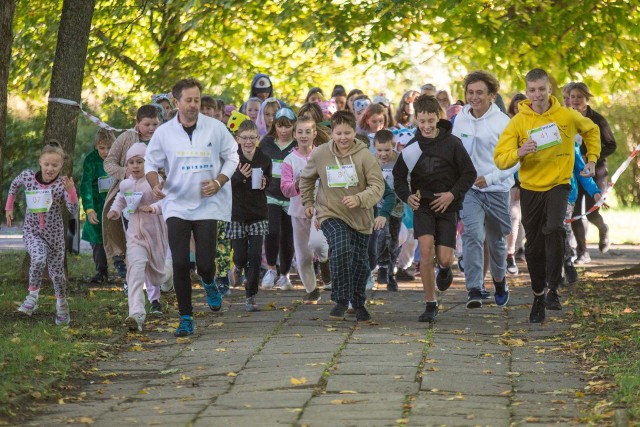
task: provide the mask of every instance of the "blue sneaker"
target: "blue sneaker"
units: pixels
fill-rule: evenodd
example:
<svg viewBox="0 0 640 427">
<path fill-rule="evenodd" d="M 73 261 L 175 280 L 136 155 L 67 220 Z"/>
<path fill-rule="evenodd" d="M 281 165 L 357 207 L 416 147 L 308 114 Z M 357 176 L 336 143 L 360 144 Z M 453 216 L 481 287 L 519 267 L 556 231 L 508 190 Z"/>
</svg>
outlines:
<svg viewBox="0 0 640 427">
<path fill-rule="evenodd" d="M 500 282 L 493 281 L 494 285 L 495 293 L 494 297 L 495 299 L 496 305 L 500 307 L 504 306 L 508 303 L 509 297 L 509 289 L 507 284 L 506 277 Z"/>
<path fill-rule="evenodd" d="M 194 331 L 194 321 L 192 316 L 188 315 L 180 315 L 180 323 L 178 327 L 174 332 L 174 336 L 179 337 L 184 337 L 189 335 L 193 335 Z"/>
<path fill-rule="evenodd" d="M 219 283 L 218 288 L 223 297 L 231 296 L 231 292 L 227 277 L 219 277 L 217 282 Z"/>
<path fill-rule="evenodd" d="M 220 310 L 222 306 L 222 294 L 218 288 L 214 280 L 212 284 L 206 284 L 202 282 L 204 288 L 207 296 L 207 302 L 209 307 L 212 311 L 216 312 Z"/>
</svg>

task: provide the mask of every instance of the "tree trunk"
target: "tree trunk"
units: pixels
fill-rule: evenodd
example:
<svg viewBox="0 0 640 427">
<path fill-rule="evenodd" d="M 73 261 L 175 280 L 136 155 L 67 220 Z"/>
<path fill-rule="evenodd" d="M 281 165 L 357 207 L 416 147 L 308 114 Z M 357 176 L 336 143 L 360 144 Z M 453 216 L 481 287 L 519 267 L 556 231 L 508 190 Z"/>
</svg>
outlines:
<svg viewBox="0 0 640 427">
<path fill-rule="evenodd" d="M 84 74 L 84 70 L 95 0 L 64 0 L 58 35 L 56 51 L 52 72 L 50 91 L 49 97 L 65 98 L 80 103 Z M 69 156 L 61 173 L 69 176 L 73 169 L 73 157 L 77 127 L 78 111 L 76 107 L 50 102 L 48 108 L 44 134 L 44 142 L 55 139 L 61 142 L 65 151 Z"/>
<path fill-rule="evenodd" d="M 3 167 L 4 163 L 3 150 L 6 140 L 7 101 L 8 95 L 8 85 L 12 45 L 13 41 L 13 29 L 12 25 L 15 8 L 15 0 L 4 0 L 0 2 L 0 189 L 3 189 Z M 0 211 L 4 211 L 4 202 L 2 196 L 2 191 L 0 191 Z"/>
</svg>

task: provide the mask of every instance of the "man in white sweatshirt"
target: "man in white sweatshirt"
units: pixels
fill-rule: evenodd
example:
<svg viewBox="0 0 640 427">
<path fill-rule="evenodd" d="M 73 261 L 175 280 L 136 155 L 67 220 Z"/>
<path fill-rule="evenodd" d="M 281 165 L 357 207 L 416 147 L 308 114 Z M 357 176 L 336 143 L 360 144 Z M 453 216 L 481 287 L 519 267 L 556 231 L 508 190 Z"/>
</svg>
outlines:
<svg viewBox="0 0 640 427">
<path fill-rule="evenodd" d="M 493 102 L 499 90 L 499 82 L 493 75 L 484 71 L 476 71 L 467 75 L 464 80 L 465 93 L 467 104 L 455 119 L 452 133 L 461 139 L 477 171 L 477 178 L 473 186 L 466 194 L 460 216 L 464 227 L 462 239 L 466 286 L 468 291 L 467 308 L 482 308 L 484 281 L 484 243 L 486 238 L 489 250 L 490 269 L 495 291 L 495 301 L 498 306 L 506 305 L 509 298 L 509 290 L 506 281 L 506 260 L 507 256 L 506 237 L 511 231 L 509 192 L 514 183 L 514 173 L 518 170 L 519 165 L 507 170 L 501 170 L 494 164 L 494 150 L 500 136 L 510 119 Z"/>
<path fill-rule="evenodd" d="M 162 199 L 163 213 L 167 226 L 169 244 L 173 260 L 174 282 L 181 322 L 173 335 L 184 336 L 193 334 L 194 329 L 192 299 L 192 287 L 189 271 L 189 245 L 192 232 L 195 240 L 197 270 L 207 295 L 207 301 L 211 310 L 218 311 L 222 304 L 222 296 L 214 280 L 217 243 L 217 220 L 230 221 L 232 201 L 230 185 L 226 185 L 238 165 L 237 143 L 223 123 L 200 113 L 201 84 L 196 79 L 183 79 L 176 83 L 172 90 L 178 113 L 173 119 L 160 126 L 152 137 L 145 155 L 145 174 L 157 200 Z M 161 182 L 157 173 L 160 168 L 165 168 L 166 181 Z"/>
</svg>

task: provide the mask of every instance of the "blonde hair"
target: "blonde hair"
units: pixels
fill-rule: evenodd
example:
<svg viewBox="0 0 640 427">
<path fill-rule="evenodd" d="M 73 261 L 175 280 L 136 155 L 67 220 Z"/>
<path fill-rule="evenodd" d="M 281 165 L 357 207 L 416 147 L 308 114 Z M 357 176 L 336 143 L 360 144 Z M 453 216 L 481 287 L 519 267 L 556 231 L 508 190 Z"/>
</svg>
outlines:
<svg viewBox="0 0 640 427">
<path fill-rule="evenodd" d="M 66 154 L 62 147 L 62 145 L 59 141 L 55 139 L 50 139 L 44 146 L 41 151 L 40 157 L 46 154 L 56 154 L 60 156 L 64 162 L 67 158 Z"/>
<path fill-rule="evenodd" d="M 115 137 L 112 131 L 100 128 L 96 134 L 95 143 L 97 145 L 101 144 L 105 144 L 111 146 L 115 140 Z"/>
</svg>

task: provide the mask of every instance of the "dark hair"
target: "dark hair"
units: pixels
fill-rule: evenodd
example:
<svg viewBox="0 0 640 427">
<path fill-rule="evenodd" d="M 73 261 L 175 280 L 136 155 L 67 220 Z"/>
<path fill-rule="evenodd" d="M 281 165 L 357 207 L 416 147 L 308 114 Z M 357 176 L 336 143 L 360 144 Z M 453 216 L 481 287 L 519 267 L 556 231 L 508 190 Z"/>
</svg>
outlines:
<svg viewBox="0 0 640 427">
<path fill-rule="evenodd" d="M 574 82 L 569 88 L 569 93 L 573 90 L 577 90 L 582 93 L 582 94 L 586 99 L 588 102 L 592 96 L 593 98 L 593 95 L 589 90 L 588 86 L 585 83 L 581 82 Z"/>
<path fill-rule="evenodd" d="M 209 95 L 203 95 L 201 98 L 201 108 L 206 107 L 216 108 L 215 107 L 215 101 L 213 97 Z"/>
<path fill-rule="evenodd" d="M 414 90 L 406 91 L 400 101 L 398 109 L 396 111 L 395 117 L 395 121 L 403 125 L 409 121 L 411 117 L 405 112 L 405 108 L 408 103 L 406 102 L 406 98 L 412 97 L 415 99 L 416 96 L 419 95 L 419 92 Z"/>
<path fill-rule="evenodd" d="M 305 99 L 305 103 L 309 102 L 309 99 L 312 95 L 319 94 L 324 98 L 324 94 L 321 88 L 317 87 L 312 87 L 308 92 Z"/>
<path fill-rule="evenodd" d="M 374 143 L 379 143 L 383 144 L 388 143 L 393 143 L 394 137 L 393 133 L 389 130 L 387 129 L 384 129 L 377 131 L 374 137 Z"/>
<path fill-rule="evenodd" d="M 483 70 L 478 70 L 468 74 L 464 79 L 464 86 L 465 94 L 469 84 L 475 83 L 480 81 L 484 82 L 487 86 L 489 94 L 497 94 L 500 86 L 498 81 L 496 77 L 490 73 Z"/>
<path fill-rule="evenodd" d="M 139 123 L 143 118 L 147 118 L 154 119 L 152 118 L 160 119 L 158 109 L 154 105 L 149 104 L 141 106 L 137 111 L 136 114 L 136 119 Z"/>
<path fill-rule="evenodd" d="M 275 138 L 277 136 L 276 131 L 276 127 L 277 125 L 285 127 L 292 127 L 296 124 L 296 119 L 292 120 L 284 116 L 282 116 L 278 118 L 273 120 L 271 127 L 269 131 L 266 135 L 267 136 L 271 136 Z"/>
<path fill-rule="evenodd" d="M 202 92 L 202 84 L 197 80 L 193 78 L 187 78 L 178 81 L 172 88 L 172 94 L 174 99 L 178 100 L 181 98 L 183 90 L 186 89 L 196 87 Z"/>
<path fill-rule="evenodd" d="M 298 117 L 299 117 L 307 113 L 309 113 L 316 122 L 316 123 L 320 123 L 324 120 L 322 111 L 320 107 L 317 103 L 304 103 L 298 112 Z"/>
<path fill-rule="evenodd" d="M 420 113 L 427 112 L 425 113 L 435 114 L 440 117 L 442 109 L 437 101 L 435 97 L 427 95 L 419 95 L 414 101 L 414 107 L 416 115 Z"/>
<path fill-rule="evenodd" d="M 245 120 L 241 122 L 237 129 L 236 134 L 237 135 L 245 131 L 254 131 L 258 134 L 258 129 L 256 124 L 251 120 L 249 119 L 245 119 Z"/>
<path fill-rule="evenodd" d="M 112 131 L 100 128 L 97 132 L 96 134 L 95 143 L 96 145 L 104 143 L 110 145 L 115 141 L 115 137 Z"/>
<path fill-rule="evenodd" d="M 526 97 L 523 93 L 518 93 L 512 97 L 510 104 L 508 108 L 507 113 L 510 117 L 512 117 L 516 114 L 515 109 L 517 104 L 521 101 L 527 98 Z"/>
<path fill-rule="evenodd" d="M 355 117 L 352 112 L 344 111 L 338 111 L 331 117 L 330 121 L 332 129 L 339 125 L 347 125 L 355 131 L 356 129 L 356 121 Z"/>
<path fill-rule="evenodd" d="M 542 69 L 538 68 L 536 68 L 531 70 L 526 74 L 525 78 L 526 82 L 531 82 L 543 79 L 547 81 L 548 82 L 549 81 L 549 77 L 546 71 Z"/>
<path fill-rule="evenodd" d="M 348 111 L 352 111 L 349 108 L 348 101 L 349 103 L 350 98 L 354 97 L 358 95 L 362 95 L 365 93 L 361 90 L 359 89 L 353 89 L 348 93 L 347 98 L 347 103 L 346 107 Z"/>
<path fill-rule="evenodd" d="M 333 89 L 331 96 L 332 98 L 338 96 L 347 96 L 345 88 L 342 85 L 336 84 Z"/>
<path fill-rule="evenodd" d="M 387 127 L 388 123 L 387 111 L 385 107 L 380 104 L 370 104 L 366 109 L 360 119 L 359 127 L 363 130 L 367 128 L 367 121 L 371 116 L 381 114 L 384 118 L 384 126 Z"/>
</svg>

